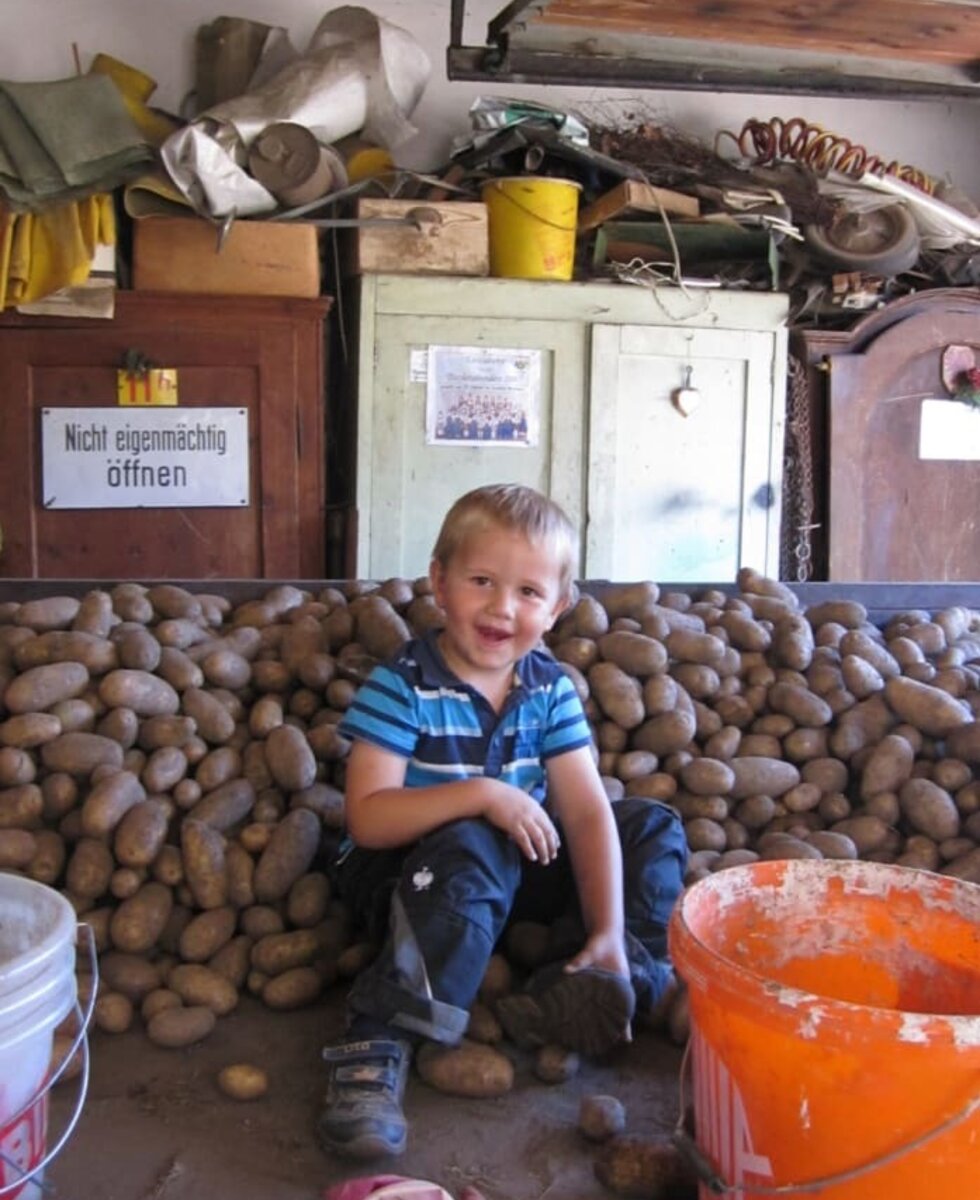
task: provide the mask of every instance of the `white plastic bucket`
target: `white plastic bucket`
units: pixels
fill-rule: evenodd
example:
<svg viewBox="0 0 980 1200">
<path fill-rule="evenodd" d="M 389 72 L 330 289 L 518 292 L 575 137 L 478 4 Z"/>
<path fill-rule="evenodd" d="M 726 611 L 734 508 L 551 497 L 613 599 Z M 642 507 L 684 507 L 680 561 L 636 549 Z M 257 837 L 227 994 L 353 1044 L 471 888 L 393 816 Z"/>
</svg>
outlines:
<svg viewBox="0 0 980 1200">
<path fill-rule="evenodd" d="M 43 1192 L 38 1185 L 46 1154 L 48 1081 L 55 1027 L 76 1007 L 75 944 L 77 917 L 71 905 L 61 894 L 47 886 L 19 876 L 0 874 L 0 1195 L 5 1200 L 39 1200 Z"/>
</svg>

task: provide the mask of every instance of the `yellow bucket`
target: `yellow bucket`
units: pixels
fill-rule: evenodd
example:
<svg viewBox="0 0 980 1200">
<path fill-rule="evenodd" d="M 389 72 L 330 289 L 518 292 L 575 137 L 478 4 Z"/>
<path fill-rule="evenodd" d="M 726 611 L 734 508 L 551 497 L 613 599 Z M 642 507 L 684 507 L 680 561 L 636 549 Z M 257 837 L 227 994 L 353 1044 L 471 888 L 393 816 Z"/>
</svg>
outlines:
<svg viewBox="0 0 980 1200">
<path fill-rule="evenodd" d="M 559 178 L 520 176 L 490 179 L 482 187 L 482 198 L 488 209 L 490 274 L 496 277 L 535 279 L 570 280 L 573 274 L 579 195 L 581 187 L 577 182 Z"/>
</svg>

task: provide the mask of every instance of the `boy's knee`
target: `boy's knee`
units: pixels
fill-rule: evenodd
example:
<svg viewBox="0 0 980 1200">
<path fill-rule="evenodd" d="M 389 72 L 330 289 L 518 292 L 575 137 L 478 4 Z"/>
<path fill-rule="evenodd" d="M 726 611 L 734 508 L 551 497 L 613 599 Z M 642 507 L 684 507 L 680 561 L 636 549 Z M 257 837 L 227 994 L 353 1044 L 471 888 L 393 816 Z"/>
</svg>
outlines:
<svg viewBox="0 0 980 1200">
<path fill-rule="evenodd" d="M 642 797 L 627 797 L 614 803 L 614 811 L 622 845 L 626 854 L 632 846 L 653 844 L 656 849 L 652 852 L 663 856 L 675 855 L 682 869 L 687 862 L 688 850 L 686 836 L 682 822 L 677 811 L 665 804 Z"/>
</svg>

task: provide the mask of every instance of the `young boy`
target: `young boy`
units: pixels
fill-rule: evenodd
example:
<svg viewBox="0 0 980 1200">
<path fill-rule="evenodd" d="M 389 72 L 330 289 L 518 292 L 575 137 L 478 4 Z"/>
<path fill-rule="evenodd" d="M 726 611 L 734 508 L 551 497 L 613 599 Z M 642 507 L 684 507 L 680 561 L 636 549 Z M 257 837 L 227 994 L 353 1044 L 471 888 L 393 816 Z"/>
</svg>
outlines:
<svg viewBox="0 0 980 1200">
<path fill-rule="evenodd" d="M 408 643 L 391 663 L 375 668 L 340 725 L 353 742 L 346 775 L 347 839 L 335 868 L 340 892 L 371 928 L 388 930 L 380 954 L 352 985 L 345 1041 L 324 1051 L 329 1083 L 317 1133 L 326 1149 L 352 1157 L 401 1154 L 408 1134 L 401 1104 L 412 1050 L 424 1038 L 452 1045 L 460 1041 L 491 955 L 509 919 L 517 915 L 552 922 L 554 960 L 534 973 L 523 991 L 500 1001 L 496 1012 L 509 1037 L 525 1048 L 551 1041 L 587 1055 L 601 1055 L 628 1038 L 634 1012 L 652 1012 L 673 980 L 666 954 L 666 923 L 681 886 L 687 851 L 683 829 L 672 809 L 640 798 L 610 804 L 597 771 L 588 721 L 569 677 L 539 643 L 570 602 L 576 541 L 572 525 L 560 507 L 530 488 L 501 484 L 469 491 L 450 508 L 437 539 L 430 570 L 434 596 L 445 613 L 445 628 Z"/>
</svg>

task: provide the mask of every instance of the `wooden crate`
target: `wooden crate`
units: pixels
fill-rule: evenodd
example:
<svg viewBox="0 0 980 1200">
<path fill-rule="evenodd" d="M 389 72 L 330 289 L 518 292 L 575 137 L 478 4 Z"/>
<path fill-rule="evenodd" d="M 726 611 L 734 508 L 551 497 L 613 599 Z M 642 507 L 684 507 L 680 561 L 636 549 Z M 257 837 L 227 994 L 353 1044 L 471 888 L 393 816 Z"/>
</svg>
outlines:
<svg viewBox="0 0 980 1200">
<path fill-rule="evenodd" d="M 320 294 L 320 271 L 317 228 L 311 223 L 249 219 L 234 220 L 219 252 L 218 245 L 219 226 L 201 218 L 151 216 L 134 221 L 133 284 L 135 290 L 314 298 Z"/>
<path fill-rule="evenodd" d="M 489 242 L 487 210 L 483 203 L 463 201 L 434 202 L 361 197 L 357 205 L 357 217 L 386 223 L 360 227 L 355 231 L 352 270 L 355 274 L 377 272 L 409 274 L 424 273 L 486 277 L 489 273 Z"/>
</svg>

